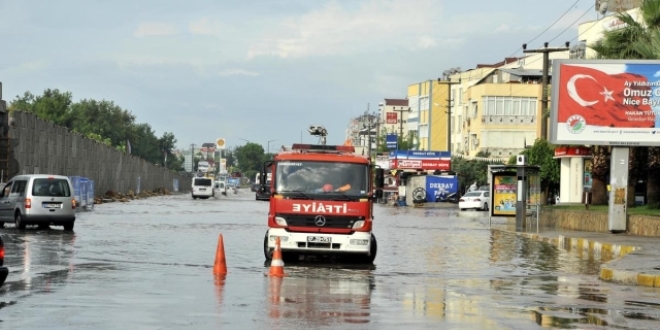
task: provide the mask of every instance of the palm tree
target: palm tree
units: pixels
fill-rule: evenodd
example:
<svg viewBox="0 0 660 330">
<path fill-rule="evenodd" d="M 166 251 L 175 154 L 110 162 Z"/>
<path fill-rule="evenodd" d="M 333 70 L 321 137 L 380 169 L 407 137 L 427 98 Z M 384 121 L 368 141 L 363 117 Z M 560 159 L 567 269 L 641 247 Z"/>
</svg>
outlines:
<svg viewBox="0 0 660 330">
<path fill-rule="evenodd" d="M 605 31 L 602 39 L 588 46 L 598 53 L 596 58 L 603 59 L 660 59 L 660 0 L 644 0 L 640 6 L 639 11 L 640 19 L 636 19 L 626 12 L 618 13 L 616 17 L 625 24 L 623 28 Z M 652 147 L 639 147 L 631 148 L 630 155 L 629 195 L 628 200 L 629 205 L 634 205 L 634 185 L 638 179 L 647 176 L 647 190 L 648 206 L 660 208 L 660 196 L 658 192 L 660 185 L 660 148 Z M 605 187 L 596 181 L 604 180 L 610 170 L 608 160 L 609 152 L 604 152 L 603 147 L 595 147 L 593 154 L 593 162 L 597 172 L 593 173 L 594 187 Z M 594 190 L 593 203 L 604 203 L 606 196 Z M 648 166 L 641 166 L 642 162 L 648 162 Z M 647 173 L 641 172 L 645 168 Z"/>
</svg>

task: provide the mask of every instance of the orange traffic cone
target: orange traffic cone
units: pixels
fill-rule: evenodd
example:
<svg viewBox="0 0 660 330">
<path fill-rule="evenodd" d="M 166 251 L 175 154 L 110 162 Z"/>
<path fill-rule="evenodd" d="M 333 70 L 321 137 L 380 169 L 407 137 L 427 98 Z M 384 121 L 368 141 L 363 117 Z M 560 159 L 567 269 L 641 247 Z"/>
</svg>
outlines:
<svg viewBox="0 0 660 330">
<path fill-rule="evenodd" d="M 284 276 L 284 263 L 282 259 L 282 254 L 280 246 L 280 239 L 278 236 L 276 239 L 276 245 L 273 254 L 270 269 L 269 276 Z"/>
<path fill-rule="evenodd" d="M 213 270 L 213 274 L 219 275 L 220 274 L 227 274 L 227 269 L 225 257 L 223 238 L 222 234 L 219 235 L 218 243 L 214 265 Z"/>
</svg>

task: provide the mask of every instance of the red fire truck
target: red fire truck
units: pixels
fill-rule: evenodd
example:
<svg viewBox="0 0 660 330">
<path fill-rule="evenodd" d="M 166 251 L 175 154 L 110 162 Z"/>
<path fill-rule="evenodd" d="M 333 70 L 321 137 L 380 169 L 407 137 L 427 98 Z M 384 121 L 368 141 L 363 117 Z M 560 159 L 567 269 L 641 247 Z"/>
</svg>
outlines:
<svg viewBox="0 0 660 330">
<path fill-rule="evenodd" d="M 267 173 L 273 173 L 270 186 L 262 185 L 261 189 L 270 191 L 270 207 L 268 217 L 268 228 L 264 240 L 264 253 L 267 260 L 271 259 L 276 239 L 280 237 L 280 243 L 284 259 L 297 260 L 300 255 L 340 255 L 347 256 L 354 261 L 372 263 L 375 258 L 377 250 L 377 243 L 372 231 L 374 201 L 381 197 L 384 180 L 384 169 L 374 167 L 367 157 L 355 154 L 355 149 L 351 146 L 325 145 L 325 135 L 321 135 L 323 140 L 321 145 L 294 144 L 290 150 L 278 153 L 272 161 L 265 161 L 261 177 L 265 177 Z"/>
</svg>

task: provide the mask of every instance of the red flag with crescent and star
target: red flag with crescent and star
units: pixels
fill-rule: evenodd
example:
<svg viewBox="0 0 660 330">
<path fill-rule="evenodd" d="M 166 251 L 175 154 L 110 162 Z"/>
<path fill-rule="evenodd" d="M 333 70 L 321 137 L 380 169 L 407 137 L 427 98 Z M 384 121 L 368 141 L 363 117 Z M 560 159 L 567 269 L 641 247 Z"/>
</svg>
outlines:
<svg viewBox="0 0 660 330">
<path fill-rule="evenodd" d="M 655 126 L 655 118 L 650 104 L 644 104 L 644 100 L 651 100 L 652 90 L 650 86 L 643 86 L 647 81 L 646 76 L 625 72 L 625 65 L 615 66 L 600 65 L 605 70 L 598 70 L 596 64 L 592 67 L 569 64 L 562 64 L 560 68 L 560 74 L 558 103 L 558 122 L 573 126 L 568 122 L 574 118 L 583 117 L 587 125 L 592 126 L 626 128 L 651 128 Z"/>
</svg>

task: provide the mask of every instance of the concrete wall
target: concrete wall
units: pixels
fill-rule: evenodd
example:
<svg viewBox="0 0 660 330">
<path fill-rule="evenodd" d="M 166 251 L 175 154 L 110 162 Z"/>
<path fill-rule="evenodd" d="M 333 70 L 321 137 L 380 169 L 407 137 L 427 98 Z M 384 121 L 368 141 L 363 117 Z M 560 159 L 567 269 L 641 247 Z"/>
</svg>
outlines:
<svg viewBox="0 0 660 330">
<path fill-rule="evenodd" d="M 9 136 L 11 140 L 9 177 L 5 172 L 1 180 L 5 182 L 14 175 L 21 174 L 49 174 L 86 177 L 95 181 L 95 196 L 99 197 L 104 195 L 107 190 L 125 193 L 131 190 L 138 193 L 138 176 L 140 179 L 140 191 L 164 188 L 173 191 L 173 179 L 179 179 L 179 192 L 189 192 L 191 185 L 191 178 L 174 173 L 162 167 L 151 164 L 141 158 L 123 153 L 79 134 L 70 132 L 65 128 L 40 119 L 32 114 L 17 111 L 12 114 Z"/>
<path fill-rule="evenodd" d="M 608 220 L 608 212 L 597 212 L 582 210 L 553 210 L 545 209 L 541 211 L 540 221 L 540 225 L 544 227 L 582 231 L 609 233 Z M 660 217 L 655 216 L 635 215 L 627 215 L 626 232 L 631 235 L 647 236 L 654 237 L 660 237 Z"/>
</svg>

